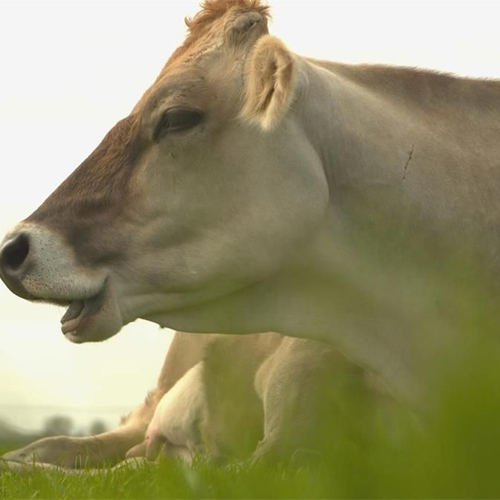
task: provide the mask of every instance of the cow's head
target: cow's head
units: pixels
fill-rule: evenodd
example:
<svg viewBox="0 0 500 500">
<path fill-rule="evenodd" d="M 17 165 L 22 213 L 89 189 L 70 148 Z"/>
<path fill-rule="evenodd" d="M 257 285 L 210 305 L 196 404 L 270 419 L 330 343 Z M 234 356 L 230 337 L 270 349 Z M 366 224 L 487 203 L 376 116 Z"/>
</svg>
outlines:
<svg viewBox="0 0 500 500">
<path fill-rule="evenodd" d="M 326 211 L 328 190 L 319 159 L 301 128 L 300 103 L 307 84 L 298 58 L 267 32 L 267 8 L 255 0 L 208 0 L 202 10 L 190 23 L 190 34 L 130 114 L 114 126 L 99 146 L 53 194 L 30 216 L 6 236 L 0 252 L 0 275 L 9 288 L 19 296 L 69 306 L 61 329 L 72 342 L 99 341 L 116 334 L 123 325 L 138 318 L 149 319 L 229 295 L 253 283 L 268 279 L 285 265 L 296 248 L 308 238 Z M 203 325 L 193 325 L 192 331 L 203 330 Z"/>
</svg>

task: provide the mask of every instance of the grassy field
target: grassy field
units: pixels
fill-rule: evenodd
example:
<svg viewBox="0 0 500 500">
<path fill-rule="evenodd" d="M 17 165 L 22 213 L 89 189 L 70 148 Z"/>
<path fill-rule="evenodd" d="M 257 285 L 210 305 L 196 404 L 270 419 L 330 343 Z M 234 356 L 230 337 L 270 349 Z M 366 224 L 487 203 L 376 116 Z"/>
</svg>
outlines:
<svg viewBox="0 0 500 500">
<path fill-rule="evenodd" d="M 165 461 L 157 465 L 142 466 L 135 470 L 126 469 L 91 477 L 85 474 L 75 477 L 69 477 L 57 473 L 35 472 L 28 476 L 22 477 L 6 474 L 1 479 L 0 485 L 1 498 L 90 498 L 94 499 L 117 498 L 132 499 L 145 498 L 284 498 L 325 497 L 325 493 L 329 490 L 323 482 L 321 473 L 308 470 L 296 470 L 278 466 L 271 469 L 260 467 L 251 469 L 214 467 L 200 462 L 189 468 L 182 464 Z"/>
</svg>

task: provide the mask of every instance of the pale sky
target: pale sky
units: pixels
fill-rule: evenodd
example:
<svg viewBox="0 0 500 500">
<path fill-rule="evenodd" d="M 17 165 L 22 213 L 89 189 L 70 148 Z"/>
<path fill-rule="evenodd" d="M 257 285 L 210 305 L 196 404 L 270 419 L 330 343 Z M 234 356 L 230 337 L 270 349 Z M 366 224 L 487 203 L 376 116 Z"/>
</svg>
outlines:
<svg viewBox="0 0 500 500">
<path fill-rule="evenodd" d="M 18 221 L 30 214 L 51 191 L 88 155 L 114 123 L 128 114 L 142 93 L 157 75 L 170 53 L 181 43 L 184 33 L 183 16 L 196 12 L 198 2 L 126 3 L 121 2 L 7 3 L 0 2 L 0 142 L 2 157 L 0 161 L 0 235 Z M 24 428 L 37 428 L 46 416 L 56 412 L 71 414 L 80 426 L 97 417 L 104 417 L 110 425 L 118 420 L 118 416 L 140 402 L 148 389 L 153 387 L 172 334 L 146 322 L 136 322 L 104 344 L 76 346 L 66 341 L 59 330 L 59 318 L 64 312 L 48 305 L 34 305 L 15 297 L 0 283 L 0 418 L 6 417 Z M 282 38 L 292 50 L 304 55 L 347 62 L 374 62 L 434 68 L 471 76 L 500 77 L 500 37 L 498 27 L 500 4 L 496 2 L 298 2 L 270 0 L 273 11 L 272 33 Z"/>
</svg>

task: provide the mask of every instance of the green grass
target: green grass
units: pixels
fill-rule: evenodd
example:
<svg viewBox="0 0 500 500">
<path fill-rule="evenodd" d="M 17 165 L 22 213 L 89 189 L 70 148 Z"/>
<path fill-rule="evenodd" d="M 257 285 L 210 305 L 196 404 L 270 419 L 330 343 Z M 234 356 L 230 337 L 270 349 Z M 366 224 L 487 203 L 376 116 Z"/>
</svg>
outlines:
<svg viewBox="0 0 500 500">
<path fill-rule="evenodd" d="M 320 474 L 306 470 L 294 470 L 284 467 L 243 469 L 214 467 L 205 463 L 199 463 L 191 468 L 182 464 L 164 461 L 160 464 L 143 466 L 133 470 L 127 469 L 107 473 L 94 477 L 88 475 L 76 476 L 68 476 L 58 473 L 37 472 L 24 476 L 5 474 L 0 479 L 1 498 L 87 498 L 91 499 L 120 498 L 128 499 L 143 498 L 281 498 L 324 497 L 325 489 L 319 480 Z"/>
</svg>

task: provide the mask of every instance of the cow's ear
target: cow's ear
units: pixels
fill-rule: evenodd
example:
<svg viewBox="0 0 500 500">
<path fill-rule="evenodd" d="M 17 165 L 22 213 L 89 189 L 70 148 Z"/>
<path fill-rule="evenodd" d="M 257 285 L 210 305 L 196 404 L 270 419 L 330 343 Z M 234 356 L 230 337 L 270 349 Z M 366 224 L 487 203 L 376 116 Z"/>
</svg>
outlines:
<svg viewBox="0 0 500 500">
<path fill-rule="evenodd" d="M 294 56 L 280 40 L 270 35 L 265 35 L 256 44 L 247 67 L 245 97 L 245 101 L 241 117 L 246 120 L 257 124 L 265 130 L 271 130 L 276 126 L 286 113 L 293 99 L 295 74 L 296 70 Z"/>
</svg>

